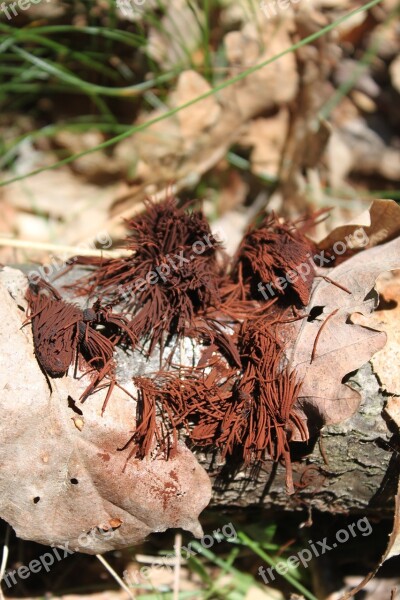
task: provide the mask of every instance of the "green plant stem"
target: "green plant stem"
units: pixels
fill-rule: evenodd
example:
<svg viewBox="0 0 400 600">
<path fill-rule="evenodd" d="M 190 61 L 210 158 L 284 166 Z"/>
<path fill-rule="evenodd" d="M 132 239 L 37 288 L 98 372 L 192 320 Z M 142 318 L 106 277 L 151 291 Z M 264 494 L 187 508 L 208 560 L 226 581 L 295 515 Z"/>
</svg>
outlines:
<svg viewBox="0 0 400 600">
<path fill-rule="evenodd" d="M 257 543 L 252 540 L 244 533 L 240 532 L 238 535 L 242 542 L 248 547 L 263 560 L 267 563 L 272 567 L 275 567 L 279 560 L 275 560 L 263 551 Z M 309 600 L 317 600 L 317 598 L 310 592 L 300 583 L 289 574 L 287 573 L 281 576 L 283 577 L 306 598 Z"/>
</svg>

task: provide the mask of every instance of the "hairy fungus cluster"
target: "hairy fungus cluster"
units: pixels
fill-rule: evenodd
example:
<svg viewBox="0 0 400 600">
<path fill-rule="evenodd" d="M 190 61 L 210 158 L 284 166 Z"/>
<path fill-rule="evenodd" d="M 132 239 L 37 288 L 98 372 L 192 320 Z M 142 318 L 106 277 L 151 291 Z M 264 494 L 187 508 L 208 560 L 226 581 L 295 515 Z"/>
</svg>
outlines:
<svg viewBox="0 0 400 600">
<path fill-rule="evenodd" d="M 299 301 L 304 307 L 308 304 L 315 273 L 312 257 L 312 252 L 314 245 L 294 224 L 286 223 L 281 223 L 275 215 L 271 215 L 264 220 L 260 226 L 249 231 L 242 241 L 237 254 L 237 263 L 234 270 L 234 275 L 238 278 L 239 269 L 244 282 L 250 284 L 250 291 L 253 296 L 260 298 L 260 293 L 255 284 L 260 283 L 270 285 L 277 296 L 286 296 L 294 302 Z M 306 270 L 301 269 L 301 265 L 310 265 Z M 290 272 L 293 272 L 294 276 L 290 278 Z"/>
<path fill-rule="evenodd" d="M 196 315 L 220 303 L 219 287 L 222 273 L 216 257 L 221 246 L 212 234 L 208 222 L 200 211 L 189 211 L 178 207 L 171 197 L 161 204 L 147 203 L 147 211 L 126 223 L 129 234 L 126 241 L 126 248 L 132 252 L 128 257 L 94 261 L 95 270 L 85 283 L 82 289 L 85 294 L 98 292 L 114 301 L 122 303 L 132 316 L 131 328 L 136 338 L 150 342 L 150 351 L 167 336 L 175 335 L 182 336 L 191 325 Z M 89 262 L 83 258 L 83 264 Z"/>
<path fill-rule="evenodd" d="M 100 301 L 96 301 L 91 308 L 82 310 L 77 306 L 64 300 L 56 289 L 42 279 L 37 284 L 30 284 L 25 295 L 28 305 L 27 318 L 31 320 L 35 354 L 42 369 L 46 375 L 54 378 L 65 375 L 71 365 L 86 365 L 86 371 L 95 373 L 91 382 L 80 398 L 83 401 L 100 386 L 106 377 L 110 379 L 109 390 L 104 403 L 103 411 L 116 383 L 114 371 L 114 348 L 125 336 L 132 343 L 136 343 L 125 317 L 113 313 L 110 307 L 101 307 Z M 108 336 L 96 329 L 99 325 L 106 328 Z"/>
<path fill-rule="evenodd" d="M 289 444 L 293 428 L 306 440 L 308 433 L 296 413 L 296 403 L 302 382 L 286 366 L 280 328 L 287 318 L 297 318 L 296 305 L 307 305 L 315 273 L 311 265 L 308 277 L 299 278 L 285 290 L 277 284 L 275 297 L 269 302 L 262 302 L 256 289 L 260 282 L 273 282 L 290 271 L 298 272 L 299 265 L 309 259 L 313 246 L 302 229 L 291 223 L 283 223 L 272 215 L 247 233 L 232 264 L 227 263 L 220 243 L 213 235 L 203 213 L 188 206 L 179 208 L 173 198 L 159 204 L 148 201 L 145 213 L 127 222 L 128 234 L 125 245 L 131 252 L 127 257 L 113 259 L 79 258 L 77 262 L 91 270 L 74 287 L 76 293 L 91 298 L 95 295 L 120 307 L 118 314 L 98 300 L 85 311 L 66 301 L 52 286 L 43 282 L 28 288 L 27 297 L 37 359 L 48 376 L 55 377 L 65 374 L 69 366 L 81 359 L 93 373 L 92 381 L 82 396 L 82 401 L 100 387 L 109 386 L 104 409 L 116 382 L 113 352 L 118 344 L 140 349 L 149 356 L 158 345 L 162 350 L 173 337 L 178 341 L 183 335 L 201 341 L 205 348 L 199 361 L 191 368 L 173 365 L 151 377 L 134 377 L 137 394 L 135 430 L 122 450 L 127 450 L 127 462 L 133 456 L 141 459 L 156 449 L 168 455 L 176 448 L 179 428 L 183 428 L 194 445 L 218 449 L 225 458 L 232 457 L 248 466 L 268 458 L 286 464 L 288 492 L 293 492 Z"/>
</svg>

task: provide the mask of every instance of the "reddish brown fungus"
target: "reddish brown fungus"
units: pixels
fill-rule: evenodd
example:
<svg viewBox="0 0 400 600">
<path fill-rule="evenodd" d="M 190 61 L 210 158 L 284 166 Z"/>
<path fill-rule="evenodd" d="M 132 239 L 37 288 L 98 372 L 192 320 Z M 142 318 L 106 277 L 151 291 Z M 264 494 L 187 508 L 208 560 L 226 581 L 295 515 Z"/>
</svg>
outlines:
<svg viewBox="0 0 400 600">
<path fill-rule="evenodd" d="M 304 307 L 308 303 L 315 272 L 312 256 L 314 245 L 294 223 L 281 223 L 274 214 L 264 219 L 259 227 L 251 229 L 245 236 L 238 250 L 236 262 L 233 272 L 234 280 L 239 282 L 239 273 L 244 283 L 250 284 L 252 297 L 262 299 L 259 287 L 260 283 L 268 286 L 268 296 L 284 296 L 290 292 L 294 294 L 294 300 L 298 300 Z"/>
<path fill-rule="evenodd" d="M 307 305 L 316 273 L 312 257 L 317 247 L 304 235 L 316 222 L 321 213 L 293 223 L 282 222 L 273 214 L 244 236 L 229 274 L 223 259 L 221 244 L 214 238 L 202 212 L 178 207 L 173 198 L 159 204 L 147 201 L 146 212 L 126 222 L 129 233 L 125 245 L 132 253 L 125 258 L 109 259 L 80 257 L 76 262 L 92 270 L 73 287 L 78 294 L 90 296 L 95 293 L 114 305 L 119 304 L 133 317 L 129 320 L 98 301 L 85 311 L 66 301 L 52 286 L 43 281 L 29 287 L 26 296 L 37 358 L 44 372 L 51 377 L 63 376 L 72 364 L 82 360 L 87 373 L 93 373 L 91 382 L 80 399 L 108 386 L 103 411 L 116 383 L 113 353 L 117 344 L 148 344 L 149 355 L 158 343 L 162 349 L 171 336 L 190 336 L 207 345 L 197 365 L 190 368 L 172 364 L 178 339 L 168 363 L 170 372 L 159 371 L 154 378 L 136 376 L 137 399 L 135 431 L 122 449 L 128 449 L 127 464 L 131 457 L 144 458 L 154 450 L 170 456 L 178 446 L 178 428 L 184 428 L 193 443 L 199 446 L 219 449 L 224 458 L 236 457 L 247 465 L 262 462 L 266 457 L 285 463 L 287 491 L 294 492 L 289 444 L 294 429 L 304 441 L 308 438 L 307 428 L 295 410 L 302 382 L 285 364 L 282 325 L 308 316 L 298 307 Z M 315 358 L 319 339 L 327 322 L 337 311 L 326 318 L 315 339 L 311 360 Z M 270 286 L 268 300 L 260 291 L 259 284 Z M 323 275 L 318 275 L 349 293 L 345 287 Z"/>
<path fill-rule="evenodd" d="M 51 377 L 59 377 L 64 375 L 74 360 L 79 336 L 79 324 L 82 320 L 82 313 L 78 307 L 63 301 L 59 293 L 42 279 L 37 286 L 30 284 L 25 295 L 28 305 L 27 317 L 31 322 L 35 353 L 36 357 L 44 372 Z"/>
<path fill-rule="evenodd" d="M 284 460 L 287 473 L 287 488 L 289 493 L 293 493 L 293 488 L 289 444 L 290 436 L 294 426 L 299 430 L 303 438 L 307 439 L 307 431 L 294 409 L 301 385 L 294 373 L 288 371 L 283 365 L 283 350 L 276 336 L 276 328 L 263 318 L 245 322 L 240 333 L 243 373 L 227 391 L 225 381 L 220 388 L 214 380 L 212 390 L 207 389 L 207 402 L 201 403 L 198 392 L 194 409 L 198 414 L 198 422 L 191 434 L 193 441 L 202 446 L 215 446 L 221 449 L 223 457 L 231 455 L 241 457 L 246 465 L 262 460 L 268 455 L 275 461 Z"/>
<path fill-rule="evenodd" d="M 136 342 L 128 326 L 128 322 L 123 316 L 114 314 L 110 307 L 101 307 L 100 301 L 96 301 L 91 308 L 82 310 L 77 306 L 63 300 L 58 291 L 43 279 L 36 284 L 30 284 L 26 293 L 26 298 L 28 303 L 27 318 L 31 320 L 35 354 L 42 369 L 49 377 L 59 377 L 65 375 L 69 367 L 73 364 L 77 364 L 79 358 L 84 359 L 89 369 L 86 373 L 93 372 L 94 376 L 91 383 L 80 397 L 82 401 L 98 388 L 105 377 L 110 378 L 109 390 L 103 408 L 104 409 L 115 383 L 113 356 L 115 346 L 125 337 L 129 338 L 132 343 Z M 108 326 L 110 333 L 108 338 L 96 329 L 97 325 Z"/>
<path fill-rule="evenodd" d="M 159 341 L 163 343 L 165 335 L 182 335 L 192 325 L 194 317 L 211 306 L 217 306 L 220 302 L 219 285 L 222 271 L 217 259 L 217 251 L 222 247 L 212 234 L 208 222 L 200 211 L 189 212 L 183 208 L 178 208 L 175 200 L 171 198 L 160 204 L 147 201 L 146 212 L 128 221 L 127 225 L 129 232 L 126 243 L 127 248 L 132 251 L 131 256 L 109 260 L 95 259 L 79 259 L 80 264 L 91 264 L 97 268 L 86 279 L 79 282 L 81 292 L 88 293 L 98 290 L 106 297 L 119 302 L 133 314 L 131 328 L 136 338 L 149 342 L 149 353 Z"/>
<path fill-rule="evenodd" d="M 179 378 L 170 373 L 159 373 L 158 382 L 146 377 L 135 377 L 133 380 L 138 392 L 136 414 L 136 424 L 134 434 L 120 450 L 124 450 L 133 443 L 133 447 L 126 459 L 126 465 L 131 457 L 140 458 L 147 457 L 154 448 L 163 453 L 167 458 L 174 454 L 177 444 L 177 428 L 185 419 L 185 406 Z"/>
</svg>

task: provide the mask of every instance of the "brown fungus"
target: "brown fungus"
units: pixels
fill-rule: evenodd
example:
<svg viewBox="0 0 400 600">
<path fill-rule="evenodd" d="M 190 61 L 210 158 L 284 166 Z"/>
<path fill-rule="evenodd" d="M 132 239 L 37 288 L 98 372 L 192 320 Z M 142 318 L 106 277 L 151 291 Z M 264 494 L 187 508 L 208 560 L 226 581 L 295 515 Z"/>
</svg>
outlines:
<svg viewBox="0 0 400 600">
<path fill-rule="evenodd" d="M 132 314 L 131 329 L 136 338 L 149 343 L 149 354 L 159 342 L 162 346 L 168 337 L 175 334 L 181 336 L 191 326 L 196 315 L 205 311 L 211 306 L 218 306 L 220 302 L 219 286 L 221 278 L 221 268 L 216 255 L 221 246 L 212 234 L 208 223 L 201 211 L 191 211 L 178 207 L 174 199 L 170 198 L 159 205 L 147 200 L 146 211 L 127 222 L 128 234 L 126 246 L 133 253 L 127 257 L 112 259 L 91 259 L 79 258 L 78 263 L 94 266 L 95 270 L 86 278 L 78 282 L 81 293 L 89 294 L 100 290 L 101 294 L 119 303 Z"/>
<path fill-rule="evenodd" d="M 233 271 L 234 280 L 238 283 L 242 281 L 246 284 L 250 284 L 252 297 L 260 300 L 262 298 L 260 284 L 265 285 L 270 298 L 274 296 L 280 297 L 289 295 L 292 302 L 298 301 L 304 306 L 308 304 L 311 289 L 315 274 L 315 270 L 312 255 L 315 245 L 303 234 L 307 226 L 297 227 L 295 223 L 283 223 L 273 214 L 265 218 L 259 227 L 250 229 L 245 236 L 238 250 L 236 261 Z M 317 215 L 309 220 L 314 223 Z"/>
<path fill-rule="evenodd" d="M 114 314 L 110 307 L 102 307 L 100 301 L 96 301 L 91 308 L 82 310 L 77 306 L 65 301 L 56 289 L 44 280 L 40 280 L 37 284 L 29 284 L 26 294 L 26 299 L 28 303 L 27 318 L 31 322 L 35 354 L 40 365 L 45 374 L 53 378 L 65 375 L 71 365 L 84 362 L 87 368 L 86 373 L 93 373 L 92 380 L 80 398 L 83 402 L 90 394 L 103 387 L 110 387 L 103 406 L 104 410 L 112 390 L 116 384 L 114 372 L 114 362 L 113 358 L 115 346 L 124 339 L 129 339 L 131 343 L 136 343 L 127 321 L 122 315 Z M 109 337 L 97 330 L 98 325 L 109 328 Z M 101 384 L 106 377 L 110 379 L 110 383 Z"/>
<path fill-rule="evenodd" d="M 171 373 L 160 373 L 157 377 L 157 381 L 148 377 L 134 377 L 133 381 L 137 390 L 136 421 L 134 433 L 120 450 L 122 451 L 133 445 L 126 459 L 125 467 L 132 457 L 141 459 L 149 456 L 153 450 L 164 455 L 167 459 L 175 454 L 177 443 L 177 427 L 185 421 L 185 404 L 181 390 L 180 378 Z"/>
<path fill-rule="evenodd" d="M 192 440 L 198 445 L 216 447 L 220 449 L 223 457 L 238 456 L 247 466 L 263 460 L 268 456 L 275 461 L 283 461 L 286 467 L 288 492 L 293 494 L 293 486 L 289 445 L 291 433 L 294 427 L 299 430 L 303 439 L 307 439 L 307 432 L 294 407 L 299 394 L 301 384 L 294 373 L 289 371 L 283 364 L 283 349 L 277 338 L 276 330 L 278 323 L 274 325 L 264 318 L 247 321 L 243 324 L 240 334 L 241 357 L 243 366 L 242 374 L 234 379 L 234 383 L 227 394 L 227 378 L 218 385 L 214 380 L 211 387 L 203 383 L 203 391 L 196 390 L 197 398 L 192 411 L 198 413 L 197 422 L 191 433 Z M 205 402 L 199 401 L 203 394 L 206 398 Z"/>
</svg>

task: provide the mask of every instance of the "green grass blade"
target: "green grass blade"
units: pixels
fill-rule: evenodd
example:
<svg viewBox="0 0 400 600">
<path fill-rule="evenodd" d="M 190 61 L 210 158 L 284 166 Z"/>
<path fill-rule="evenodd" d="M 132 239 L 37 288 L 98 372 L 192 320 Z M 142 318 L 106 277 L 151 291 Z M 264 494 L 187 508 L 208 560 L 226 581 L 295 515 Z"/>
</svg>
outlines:
<svg viewBox="0 0 400 600">
<path fill-rule="evenodd" d="M 176 77 L 177 73 L 173 72 L 166 73 L 154 79 L 131 86 L 116 88 L 93 84 L 83 80 L 69 72 L 64 70 L 47 60 L 44 60 L 13 44 L 12 50 L 29 62 L 38 67 L 50 75 L 56 76 L 60 80 L 70 84 L 84 91 L 89 94 L 102 94 L 110 96 L 123 97 L 130 97 L 138 95 L 144 91 L 156 86 L 160 82 L 168 81 Z"/>
<path fill-rule="evenodd" d="M 250 539 L 247 535 L 242 532 L 239 532 L 238 536 L 241 541 L 264 561 L 271 566 L 275 567 L 280 560 L 276 560 L 269 556 L 257 543 Z M 280 575 L 285 579 L 306 598 L 309 600 L 319 600 L 310 592 L 300 583 L 289 574 Z"/>
<path fill-rule="evenodd" d="M 146 38 L 132 33 L 103 27 L 95 27 L 91 26 L 77 27 L 70 25 L 61 25 L 43 26 L 35 27 L 34 30 L 30 27 L 17 29 L 5 24 L 0 24 L 0 30 L 8 33 L 17 32 L 22 35 L 25 31 L 29 33 L 33 31 L 36 33 L 42 34 L 77 33 L 86 34 L 94 37 L 101 36 L 111 40 L 130 45 L 136 48 L 143 45 L 147 42 Z"/>
<path fill-rule="evenodd" d="M 39 45 L 47 47 L 58 53 L 65 54 L 69 57 L 78 61 L 92 70 L 103 74 L 112 79 L 117 80 L 119 79 L 118 73 L 114 70 L 101 62 L 93 59 L 85 53 L 73 50 L 72 50 L 63 44 L 54 41 L 43 36 L 28 32 L 27 32 L 22 35 L 16 35 L 16 40 L 20 42 L 20 40 L 38 43 Z"/>
</svg>

